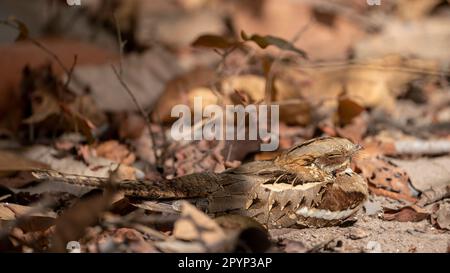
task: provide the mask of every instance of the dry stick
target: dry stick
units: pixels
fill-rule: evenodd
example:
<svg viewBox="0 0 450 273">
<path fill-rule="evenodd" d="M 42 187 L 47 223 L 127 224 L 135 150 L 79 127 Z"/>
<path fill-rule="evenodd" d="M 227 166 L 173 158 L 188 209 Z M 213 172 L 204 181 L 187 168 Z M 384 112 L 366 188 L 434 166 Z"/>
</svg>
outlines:
<svg viewBox="0 0 450 273">
<path fill-rule="evenodd" d="M 114 13 L 113 14 L 113 18 L 115 23 L 117 35 L 118 42 L 119 48 L 119 73 L 122 77 L 123 71 L 123 57 L 124 47 L 126 43 L 126 40 L 125 43 L 122 39 L 122 35 L 120 30 L 120 26 L 118 21 Z"/>
<path fill-rule="evenodd" d="M 29 37 L 27 37 L 27 41 L 28 40 L 36 46 L 42 50 L 56 61 L 56 62 L 62 69 L 67 75 L 69 81 L 72 77 L 71 76 L 72 72 L 77 60 L 77 55 L 75 55 L 74 60 L 75 58 L 74 63 L 71 69 L 69 69 L 65 66 L 60 58 L 53 52 L 41 43 L 33 38 Z M 20 31 L 20 28 L 16 25 L 7 20 L 0 20 L 0 24 L 10 27 L 16 30 Z"/>
<path fill-rule="evenodd" d="M 149 117 L 139 103 L 137 99 L 133 93 L 123 79 L 117 70 L 114 66 L 115 65 L 111 65 L 113 71 L 119 81 L 121 85 L 124 89 L 129 95 L 140 113 L 145 120 L 149 131 L 149 134 L 152 144 L 153 151 L 155 156 L 156 162 L 158 162 L 158 154 L 156 150 L 156 145 L 154 137 L 151 128 L 151 122 Z"/>
<path fill-rule="evenodd" d="M 304 68 L 330 68 L 330 69 L 334 68 L 349 67 L 362 68 L 366 68 L 376 70 L 381 70 L 385 71 L 387 70 L 395 72 L 401 72 L 417 74 L 425 74 L 437 76 L 450 76 L 450 70 L 440 69 L 432 70 L 434 69 L 428 69 L 409 67 L 405 67 L 385 65 L 379 65 L 367 64 L 363 63 L 371 59 L 354 59 L 352 60 L 334 61 L 330 61 L 318 62 L 310 64 L 300 64 Z M 292 69 L 303 70 L 300 68 L 294 68 Z"/>
<path fill-rule="evenodd" d="M 117 33 L 117 37 L 119 46 L 119 70 L 118 72 L 114 66 L 115 65 L 111 65 L 112 69 L 120 83 L 130 96 L 141 115 L 145 119 L 148 129 L 152 147 L 153 152 L 157 165 L 161 163 L 159 160 L 159 156 L 157 152 L 155 139 L 151 127 L 151 121 L 148 115 L 144 110 L 133 93 L 123 79 L 123 65 L 122 67 L 123 61 L 123 49 L 126 42 L 122 41 L 122 36 L 120 30 L 120 26 L 118 20 L 113 13 L 113 20 L 114 18 Z"/>
<path fill-rule="evenodd" d="M 67 75 L 67 79 L 64 85 L 64 88 L 67 89 L 70 83 L 72 78 L 73 72 L 77 63 L 78 55 L 75 54 L 74 57 L 74 61 L 70 69 L 68 74 Z"/>
</svg>

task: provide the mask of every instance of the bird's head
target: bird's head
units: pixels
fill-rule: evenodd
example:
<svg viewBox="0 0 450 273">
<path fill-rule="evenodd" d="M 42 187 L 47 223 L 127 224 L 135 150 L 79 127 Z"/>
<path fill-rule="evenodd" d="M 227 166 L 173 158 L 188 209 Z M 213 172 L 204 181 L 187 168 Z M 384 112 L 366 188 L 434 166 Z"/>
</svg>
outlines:
<svg viewBox="0 0 450 273">
<path fill-rule="evenodd" d="M 362 148 L 361 145 L 352 143 L 350 140 L 344 138 L 332 137 L 320 137 L 305 142 L 290 149 L 284 156 L 285 160 L 289 160 L 290 157 L 293 160 L 297 160 L 304 157 L 305 161 L 315 165 L 327 173 L 336 173 L 344 170 L 350 167 L 351 158 L 356 152 Z"/>
</svg>

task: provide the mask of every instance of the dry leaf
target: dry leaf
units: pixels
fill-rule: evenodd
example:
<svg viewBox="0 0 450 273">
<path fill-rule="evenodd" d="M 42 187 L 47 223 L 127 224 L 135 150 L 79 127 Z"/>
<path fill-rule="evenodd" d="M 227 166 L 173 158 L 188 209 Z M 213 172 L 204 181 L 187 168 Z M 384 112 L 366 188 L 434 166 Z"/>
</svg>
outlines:
<svg viewBox="0 0 450 273">
<path fill-rule="evenodd" d="M 339 123 L 344 126 L 350 124 L 354 118 L 361 114 L 364 110 L 364 108 L 360 105 L 354 101 L 348 98 L 340 98 L 338 102 L 338 107 L 337 112 Z"/>
<path fill-rule="evenodd" d="M 21 120 L 21 114 L 23 103 L 19 86 L 22 75 L 22 71 L 27 64 L 32 68 L 37 68 L 51 61 L 53 70 L 57 75 L 61 75 L 63 71 L 59 65 L 44 51 L 29 41 L 24 41 L 11 44 L 7 44 L 0 46 L 0 56 L 2 56 L 2 61 L 0 64 L 0 73 L 2 77 L 0 84 L 0 128 L 11 132 L 15 132 L 20 124 Z M 68 70 L 72 65 L 74 61 L 74 56 L 77 55 L 77 67 L 86 64 L 97 64 L 116 59 L 116 54 L 103 48 L 99 48 L 89 44 L 77 41 L 56 39 L 48 39 L 44 40 L 37 40 L 58 57 Z"/>
<path fill-rule="evenodd" d="M 224 230 L 228 237 L 234 238 L 234 242 L 235 248 L 232 252 L 252 252 L 261 253 L 267 251 L 271 245 L 270 236 L 266 228 L 258 222 L 253 218 L 240 215 L 230 214 L 226 214 L 228 215 L 221 216 L 214 219 Z"/>
<path fill-rule="evenodd" d="M 158 115 L 161 120 L 166 122 L 176 120 L 170 116 L 172 107 L 178 104 L 188 105 L 193 113 L 194 97 L 202 97 L 202 107 L 214 104 L 236 105 L 243 104 L 242 98 L 245 97 L 248 104 L 260 102 L 264 100 L 265 94 L 266 79 L 261 76 L 248 74 L 244 75 L 232 76 L 224 78 L 220 83 L 222 94 L 219 96 L 208 87 L 212 84 L 213 72 L 209 70 L 197 69 L 169 83 L 168 87 L 157 103 L 154 116 Z M 302 98 L 294 85 L 282 79 L 276 78 L 274 84 L 274 95 L 272 104 L 280 104 L 280 120 L 290 124 L 298 124 L 303 125 L 308 124 L 311 119 L 311 108 L 308 102 Z M 191 75 L 194 79 L 188 80 Z"/>
<path fill-rule="evenodd" d="M 391 19 L 379 34 L 369 36 L 365 39 L 355 45 L 355 56 L 362 59 L 400 53 L 404 56 L 416 56 L 420 58 L 431 59 L 446 63 L 450 58 L 450 53 L 447 48 L 450 42 L 450 29 L 447 27 L 450 23 L 448 16 L 433 16 L 425 20 L 407 21 Z M 416 1 L 414 2 L 430 2 L 428 1 Z M 412 1 L 405 0 L 408 4 Z"/>
<path fill-rule="evenodd" d="M 315 20 L 310 19 L 314 16 L 314 9 L 311 8 L 317 1 L 307 1 L 311 3 L 300 1 L 277 0 L 267 0 L 260 2 L 255 2 L 252 7 L 246 7 L 253 4 L 243 1 L 231 2 L 231 8 L 230 12 L 233 16 L 233 24 L 236 30 L 244 30 L 249 33 L 257 33 L 261 35 L 272 35 L 290 41 L 301 30 L 305 29 L 301 34 L 300 39 L 293 45 L 307 52 L 311 59 L 341 59 L 347 57 L 350 46 L 364 36 L 364 32 L 362 24 L 349 21 L 348 17 L 337 14 L 333 26 L 326 26 Z"/>
<path fill-rule="evenodd" d="M 197 252 L 217 252 L 230 251 L 229 239 L 223 230 L 214 220 L 210 219 L 207 215 L 200 211 L 192 205 L 184 201 L 181 206 L 181 218 L 175 222 L 173 233 L 173 237 L 178 240 L 189 241 L 191 246 L 195 247 Z M 178 241 L 170 241 L 163 244 L 158 244 L 159 247 L 163 247 L 172 251 L 180 250 L 177 246 L 176 242 L 181 243 Z M 201 246 L 200 250 L 197 246 Z M 186 250 L 184 247 L 182 250 Z"/>
<path fill-rule="evenodd" d="M 423 191 L 420 199 L 416 205 L 423 206 L 442 200 L 440 199 L 449 198 L 450 198 L 450 184 L 446 184 L 448 185 L 444 185 L 436 187 L 431 187 L 430 189 Z"/>
<path fill-rule="evenodd" d="M 96 146 L 95 149 L 97 156 L 103 157 L 111 160 L 118 163 L 128 165 L 132 165 L 136 159 L 134 153 L 128 150 L 128 148 L 124 145 L 115 140 L 111 140 L 102 143 Z"/>
<path fill-rule="evenodd" d="M 370 189 L 376 193 L 384 193 L 380 190 L 392 191 L 398 195 L 391 195 L 388 197 L 409 197 L 409 201 L 415 200 L 412 196 L 413 193 L 409 186 L 409 178 L 407 172 L 389 161 L 391 160 L 373 151 L 367 150 L 361 150 L 354 159 L 357 168 L 361 170 L 363 176 L 369 183 Z"/>
<path fill-rule="evenodd" d="M 296 47 L 291 43 L 287 41 L 282 38 L 269 35 L 262 36 L 257 34 L 252 34 L 254 35 L 249 36 L 243 31 L 241 31 L 241 38 L 245 41 L 252 41 L 256 43 L 257 45 L 263 49 L 271 45 L 275 46 L 282 50 L 292 51 L 307 59 L 307 55 L 306 52 Z"/>
<path fill-rule="evenodd" d="M 396 2 L 396 10 L 399 16 L 404 19 L 411 20 L 415 20 L 419 19 L 423 17 L 432 11 L 432 9 L 442 2 L 441 0 L 429 0 L 425 1 L 421 0 L 400 0 Z"/>
<path fill-rule="evenodd" d="M 56 217 L 55 213 L 46 209 L 37 209 L 32 207 L 15 204 L 5 203 L 0 203 L 0 220 L 5 221 L 17 221 L 17 226 L 26 232 L 35 231 L 40 231 L 45 230 L 49 227 L 53 225 Z"/>
<path fill-rule="evenodd" d="M 160 48 L 154 48 L 142 54 L 131 54 L 124 58 L 122 64 L 122 79 L 134 95 L 141 106 L 145 109 L 154 104 L 157 98 L 163 90 L 167 81 L 176 75 L 180 70 L 173 56 L 166 51 Z M 71 81 L 69 88 L 79 95 L 84 93 L 86 83 L 91 89 L 90 95 L 102 111 L 136 111 L 137 107 L 128 93 L 121 84 L 110 64 L 96 66 L 77 66 L 74 70 L 73 75 L 85 85 L 81 85 L 77 82 Z M 115 68 L 119 71 L 119 64 L 114 64 Z"/>
<path fill-rule="evenodd" d="M 0 150 L 0 177 L 6 176 L 12 173 L 19 171 L 29 171 L 37 169 L 44 169 L 48 167 L 48 165 L 41 163 L 37 161 L 28 159 L 24 157 L 19 154 L 12 151 Z"/>
<path fill-rule="evenodd" d="M 198 240 L 203 242 L 207 245 L 213 245 L 219 241 L 223 240 L 225 235 L 223 231 L 218 224 L 211 219 L 205 214 L 200 211 L 189 203 L 183 203 L 181 206 L 181 217 L 175 224 L 173 234 L 175 238 L 183 240 L 192 241 Z"/>
<path fill-rule="evenodd" d="M 206 33 L 219 35 L 225 33 L 226 29 L 222 13 L 217 10 L 207 8 L 202 8 L 197 10 L 185 11 L 178 9 L 175 5 L 163 0 L 148 1 L 140 0 L 136 15 L 134 19 L 136 23 L 135 35 L 137 41 L 143 45 L 152 45 L 155 40 L 175 48 L 186 47 L 200 35 Z"/>
<path fill-rule="evenodd" d="M 433 220 L 439 228 L 443 229 L 450 230 L 450 204 L 448 203 L 440 203 L 439 206 L 438 210 L 433 214 L 432 218 Z"/>
<path fill-rule="evenodd" d="M 390 209 L 384 208 L 384 212 L 383 217 L 384 219 L 389 221 L 394 220 L 401 222 L 416 222 L 421 221 L 425 219 L 429 216 L 429 213 L 425 210 L 417 206 L 413 205 L 409 206 L 408 206 L 398 209 Z"/>
<path fill-rule="evenodd" d="M 147 124 L 145 120 L 141 115 L 134 113 L 125 113 L 123 114 L 119 114 L 118 116 L 119 130 L 118 128 L 119 137 L 122 139 L 130 139 L 134 140 L 137 139 L 142 136 L 143 133 L 146 128 Z"/>
<path fill-rule="evenodd" d="M 87 153 L 89 154 L 84 157 L 85 161 L 76 160 L 74 156 L 67 155 L 66 157 L 60 158 L 58 157 L 59 153 L 57 150 L 49 147 L 36 145 L 24 149 L 23 156 L 29 159 L 35 160 L 47 164 L 50 168 L 50 169 L 70 174 L 101 177 L 105 178 L 109 177 L 110 171 L 118 169 L 118 172 L 122 179 L 136 179 L 140 171 L 132 167 L 123 165 L 102 157 L 92 156 L 88 150 Z M 71 185 L 65 185 L 68 187 Z"/>
<path fill-rule="evenodd" d="M 113 192 L 107 190 L 105 194 L 92 196 L 77 203 L 72 207 L 64 212 L 56 221 L 55 233 L 52 239 L 51 250 L 53 252 L 65 252 L 66 244 L 70 241 L 76 241 L 80 239 L 85 232 L 86 227 L 90 226 L 96 223 L 103 212 L 110 206 L 113 195 Z"/>
<path fill-rule="evenodd" d="M 337 135 L 346 138 L 350 139 L 353 143 L 362 143 L 364 135 L 366 134 L 369 124 L 368 120 L 369 118 L 367 114 L 366 114 L 355 117 L 351 122 L 351 123 L 343 127 L 337 127 L 335 128 Z"/>
<path fill-rule="evenodd" d="M 401 168 L 405 170 L 409 177 L 414 188 L 422 192 L 427 190 L 432 187 L 436 187 L 448 185 L 450 180 L 450 157 L 446 156 L 431 158 L 422 158 L 414 160 L 408 160 L 394 159 L 391 161 Z"/>
<path fill-rule="evenodd" d="M 199 36 L 193 43 L 192 41 L 192 46 L 197 47 L 205 47 L 212 48 L 227 49 L 233 46 L 237 46 L 238 45 L 238 41 L 233 41 L 223 36 L 216 35 L 210 34 L 206 34 Z"/>
</svg>

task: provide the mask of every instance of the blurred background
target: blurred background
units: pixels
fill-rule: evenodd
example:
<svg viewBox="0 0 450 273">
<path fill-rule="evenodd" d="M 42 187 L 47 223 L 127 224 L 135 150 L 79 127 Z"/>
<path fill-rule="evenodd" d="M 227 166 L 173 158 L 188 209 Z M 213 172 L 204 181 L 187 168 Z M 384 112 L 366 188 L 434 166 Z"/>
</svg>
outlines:
<svg viewBox="0 0 450 273">
<path fill-rule="evenodd" d="M 219 172 L 247 161 L 271 159 L 296 143 L 323 135 L 345 137 L 366 147 L 353 162 L 353 168 L 365 178 L 371 191 L 372 216 L 375 220 L 382 206 L 391 208 L 385 219 L 414 222 L 427 218 L 438 229 L 449 230 L 449 201 L 429 201 L 436 206 L 427 211 L 411 207 L 431 189 L 440 189 L 441 199 L 449 194 L 450 112 L 449 72 L 450 50 L 450 8 L 448 0 L 154 0 L 86 0 L 76 1 L 54 0 L 0 0 L 0 186 L 0 200 L 31 208 L 51 190 L 81 197 L 86 191 L 57 184 L 28 188 L 35 180 L 29 176 L 30 170 L 43 167 L 74 174 L 108 177 L 111 169 L 117 168 L 119 179 L 162 178 L 167 179 L 195 172 L 211 171 Z M 273 152 L 260 152 L 260 141 L 174 141 L 170 135 L 170 128 L 175 119 L 170 114 L 172 107 L 178 104 L 193 106 L 194 96 L 201 96 L 205 105 L 280 104 L 280 148 Z M 443 239 L 439 249 L 429 240 L 422 250 L 440 251 L 446 247 Z M 56 195 L 62 208 L 72 199 L 64 195 Z M 123 200 L 120 214 L 128 213 L 131 203 Z M 408 246 L 392 244 L 392 250 L 410 251 Z"/>
</svg>

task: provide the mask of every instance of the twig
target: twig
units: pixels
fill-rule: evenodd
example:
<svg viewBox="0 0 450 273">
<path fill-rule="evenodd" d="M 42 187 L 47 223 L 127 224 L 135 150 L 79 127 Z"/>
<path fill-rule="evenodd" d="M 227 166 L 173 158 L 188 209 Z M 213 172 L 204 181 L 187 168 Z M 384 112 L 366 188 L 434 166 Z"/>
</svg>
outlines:
<svg viewBox="0 0 450 273">
<path fill-rule="evenodd" d="M 156 165 L 160 165 L 163 163 L 159 161 L 159 156 L 156 147 L 156 142 L 151 127 L 151 121 L 148 114 L 144 110 L 133 93 L 123 79 L 123 68 L 122 64 L 123 56 L 123 49 L 126 42 L 123 41 L 120 30 L 120 26 L 118 20 L 113 13 L 113 20 L 114 18 L 117 33 L 117 37 L 119 46 L 119 71 L 111 64 L 112 69 L 120 83 L 124 89 L 129 94 L 138 110 L 143 118 L 145 119 L 148 129 L 152 147 L 155 159 Z"/>
<path fill-rule="evenodd" d="M 417 205 L 422 207 L 427 205 L 441 200 L 445 198 L 450 198 L 450 185 L 443 185 L 441 186 L 436 186 L 424 191 L 422 194 L 421 198 L 417 203 Z"/>
<path fill-rule="evenodd" d="M 72 78 L 73 72 L 77 63 L 78 55 L 74 55 L 74 61 L 70 69 L 68 74 L 67 75 L 67 79 L 64 85 L 64 88 L 67 89 L 70 83 Z"/>
<path fill-rule="evenodd" d="M 119 48 L 119 73 L 122 77 L 123 71 L 123 61 L 124 47 L 126 43 L 126 41 L 123 41 L 122 38 L 122 34 L 120 30 L 120 26 L 118 21 L 114 13 L 113 14 L 113 18 L 115 23 L 117 35 L 118 42 Z"/>
<path fill-rule="evenodd" d="M 369 69 L 386 71 L 401 72 L 416 74 L 424 74 L 438 76 L 450 76 L 450 70 L 440 69 L 426 69 L 422 68 L 406 67 L 386 65 L 376 65 L 364 63 L 369 61 L 369 59 L 352 59 L 354 60 L 332 61 L 326 61 L 307 64 L 302 63 L 301 65 L 302 69 L 307 68 L 312 68 L 310 69 L 319 68 L 330 68 L 330 69 L 343 67 L 344 68 L 348 67 L 361 68 L 365 68 Z M 292 69 L 302 70 L 299 68 L 294 68 Z"/>
<path fill-rule="evenodd" d="M 68 78 L 66 83 L 65 86 L 69 86 L 68 85 L 72 79 L 72 78 L 82 85 L 84 85 L 77 79 L 71 74 L 73 74 L 73 70 L 76 64 L 77 60 L 77 55 L 74 56 L 74 61 L 73 66 L 69 69 L 65 66 L 61 59 L 53 52 L 48 48 L 37 40 L 31 37 L 27 37 L 27 40 L 42 50 L 54 60 L 61 68 L 64 71 Z M 21 29 L 16 25 L 12 23 L 8 20 L 0 20 L 0 24 L 7 26 L 16 30 L 21 31 Z"/>
<path fill-rule="evenodd" d="M 153 151 L 155 156 L 156 162 L 158 162 L 158 154 L 156 150 L 156 144 L 153 133 L 151 127 L 151 122 L 149 117 L 144 110 L 133 93 L 125 82 L 122 77 L 117 70 L 114 65 L 111 65 L 113 71 L 120 83 L 123 88 L 129 95 L 130 96 L 141 115 L 145 120 L 149 131 L 149 134 L 152 144 Z"/>
</svg>

